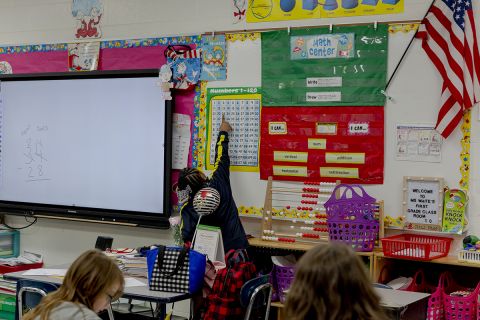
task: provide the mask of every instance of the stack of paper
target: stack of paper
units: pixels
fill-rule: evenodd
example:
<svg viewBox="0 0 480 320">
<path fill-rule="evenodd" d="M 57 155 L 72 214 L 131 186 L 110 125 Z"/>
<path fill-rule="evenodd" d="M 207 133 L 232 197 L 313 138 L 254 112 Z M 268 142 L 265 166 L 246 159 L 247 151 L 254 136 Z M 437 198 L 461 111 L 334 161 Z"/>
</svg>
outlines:
<svg viewBox="0 0 480 320">
<path fill-rule="evenodd" d="M 120 268 L 125 275 L 129 275 L 135 277 L 142 277 L 147 278 L 147 264 L 146 257 L 137 256 L 133 255 L 125 255 L 116 257 L 117 262 Z"/>
<path fill-rule="evenodd" d="M 15 296 L 16 294 L 16 281 L 11 281 L 3 279 L 3 277 L 1 277 L 0 280 L 0 293 L 2 294 L 6 294 Z"/>
</svg>

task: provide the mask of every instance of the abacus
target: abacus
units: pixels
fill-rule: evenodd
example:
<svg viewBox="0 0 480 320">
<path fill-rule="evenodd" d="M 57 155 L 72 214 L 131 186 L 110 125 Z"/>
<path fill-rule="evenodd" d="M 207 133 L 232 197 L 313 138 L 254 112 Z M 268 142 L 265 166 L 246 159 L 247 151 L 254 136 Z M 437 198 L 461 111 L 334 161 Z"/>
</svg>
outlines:
<svg viewBox="0 0 480 320">
<path fill-rule="evenodd" d="M 328 241 L 327 216 L 323 205 L 330 196 L 335 186 L 341 182 L 304 182 L 302 186 L 295 187 L 273 186 L 274 180 L 270 176 L 267 183 L 265 199 L 262 218 L 262 240 L 291 243 L 300 242 L 312 243 Z M 283 227 L 288 229 L 283 231 L 279 230 L 278 221 L 283 221 Z"/>
</svg>

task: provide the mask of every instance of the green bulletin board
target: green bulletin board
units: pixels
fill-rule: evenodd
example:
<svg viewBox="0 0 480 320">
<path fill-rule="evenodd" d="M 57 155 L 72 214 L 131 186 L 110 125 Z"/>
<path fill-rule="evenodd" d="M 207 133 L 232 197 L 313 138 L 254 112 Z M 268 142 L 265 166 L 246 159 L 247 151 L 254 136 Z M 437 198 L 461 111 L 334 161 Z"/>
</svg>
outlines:
<svg viewBox="0 0 480 320">
<path fill-rule="evenodd" d="M 266 107 L 271 106 L 383 106 L 385 102 L 385 97 L 381 90 L 385 89 L 387 70 L 388 33 L 388 26 L 380 23 L 375 30 L 373 24 L 366 26 L 335 26 L 330 34 L 328 27 L 292 30 L 290 34 L 285 30 L 262 33 L 262 105 Z M 343 38 L 350 42 L 342 46 L 338 40 Z M 299 58 L 298 52 L 305 51 L 304 58 Z M 343 51 L 342 47 L 348 47 L 350 51 Z"/>
</svg>

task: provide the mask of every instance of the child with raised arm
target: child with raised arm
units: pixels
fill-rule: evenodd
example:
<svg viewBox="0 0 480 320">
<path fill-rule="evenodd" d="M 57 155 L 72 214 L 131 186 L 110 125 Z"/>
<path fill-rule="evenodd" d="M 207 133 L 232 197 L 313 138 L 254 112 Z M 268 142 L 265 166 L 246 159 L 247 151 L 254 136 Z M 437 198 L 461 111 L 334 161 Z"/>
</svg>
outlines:
<svg viewBox="0 0 480 320">
<path fill-rule="evenodd" d="M 216 189 L 220 195 L 220 203 L 217 209 L 210 215 L 202 217 L 201 224 L 216 226 L 221 228 L 225 253 L 232 249 L 247 249 L 248 243 L 245 232 L 239 217 L 237 207 L 233 198 L 230 182 L 230 159 L 228 154 L 229 134 L 232 130 L 232 128 L 222 115 L 222 122 L 220 126 L 216 145 L 215 162 L 214 169 L 209 180 L 202 171 L 195 168 L 186 168 L 181 171 L 180 176 L 178 180 L 177 193 L 181 207 L 181 212 L 182 222 L 181 227 L 183 240 L 188 243 L 192 240 L 199 217 L 193 206 L 193 198 L 198 191 L 205 187 L 210 187 Z"/>
<path fill-rule="evenodd" d="M 38 305 L 24 316 L 23 319 L 28 320 L 59 320 L 63 319 L 80 320 L 98 320 L 102 319 L 97 315 L 100 311 L 106 310 L 111 301 L 118 299 L 122 294 L 124 286 L 124 280 L 123 275 L 114 260 L 108 257 L 103 253 L 97 250 L 88 250 L 78 257 L 69 268 L 59 289 L 45 296 Z"/>
<path fill-rule="evenodd" d="M 341 243 L 333 243 L 324 245 L 319 245 L 306 252 L 298 262 L 294 280 L 287 294 L 285 309 L 285 319 L 294 320 L 384 320 L 388 319 L 379 304 L 379 300 L 368 275 L 364 264 L 351 248 Z"/>
</svg>

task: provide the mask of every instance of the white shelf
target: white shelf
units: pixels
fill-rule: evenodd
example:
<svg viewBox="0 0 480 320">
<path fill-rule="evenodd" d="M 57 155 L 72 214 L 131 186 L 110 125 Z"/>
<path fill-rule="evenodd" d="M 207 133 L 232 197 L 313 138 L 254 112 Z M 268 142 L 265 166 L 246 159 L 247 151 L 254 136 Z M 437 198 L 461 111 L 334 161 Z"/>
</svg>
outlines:
<svg viewBox="0 0 480 320">
<path fill-rule="evenodd" d="M 455 233 L 449 232 L 437 231 L 425 230 L 411 229 L 395 227 L 387 226 L 386 225 L 385 230 L 392 230 L 405 232 L 412 233 L 428 234 L 437 235 L 450 235 L 461 236 L 468 232 L 468 229 L 464 229 L 462 233 L 462 234 Z"/>
</svg>

